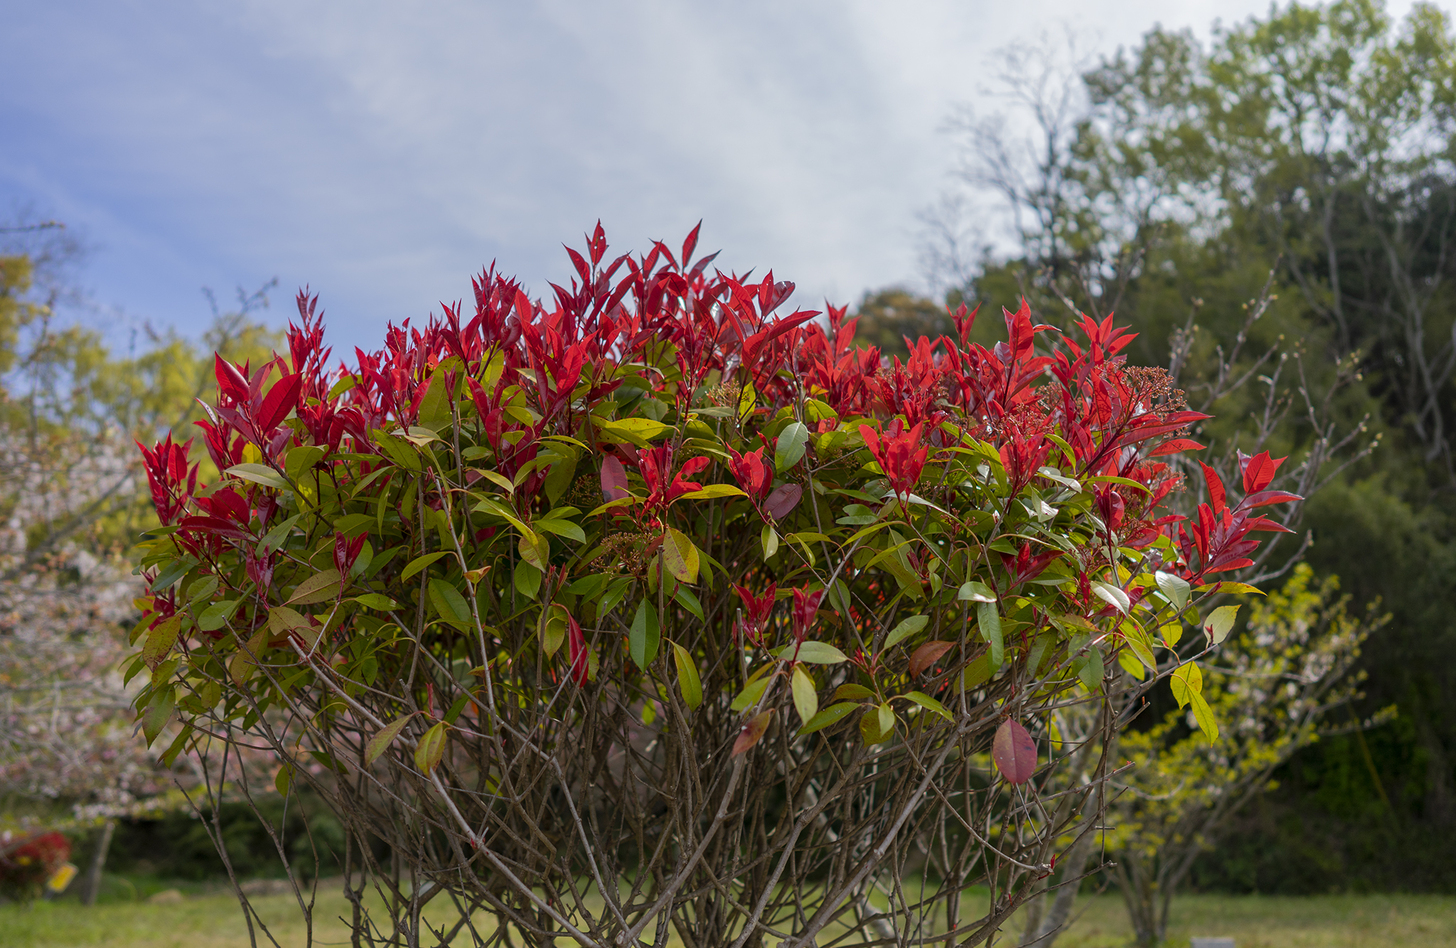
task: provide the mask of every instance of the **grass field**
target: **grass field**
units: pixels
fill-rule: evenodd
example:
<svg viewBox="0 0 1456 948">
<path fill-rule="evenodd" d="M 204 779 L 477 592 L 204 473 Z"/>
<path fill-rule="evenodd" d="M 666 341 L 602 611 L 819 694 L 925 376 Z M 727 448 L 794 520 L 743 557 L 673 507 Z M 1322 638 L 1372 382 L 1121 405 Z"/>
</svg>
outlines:
<svg viewBox="0 0 1456 948">
<path fill-rule="evenodd" d="M 1174 901 L 1169 946 L 1187 946 L 1191 936 L 1233 936 L 1239 948 L 1441 948 L 1456 945 L 1456 896 L 1377 896 L 1251 897 L 1194 895 Z M 110 900 L 89 909 L 68 901 L 38 903 L 30 907 L 0 906 L 0 946 L 11 948 L 239 948 L 249 945 L 246 925 L 232 896 L 185 885 L 183 901 L 153 905 L 141 900 L 166 884 L 152 879 L 110 886 Z M 1083 913 L 1057 944 L 1061 948 L 1122 948 L 1131 937 L 1120 900 L 1114 894 L 1085 898 L 1078 904 Z M 304 946 L 305 936 L 297 907 L 290 896 L 267 896 L 254 899 L 264 921 L 282 946 Z M 348 908 L 340 894 L 320 888 L 314 945 L 348 945 L 348 931 L 339 918 Z M 1015 920 L 996 944 L 1015 945 Z"/>
</svg>

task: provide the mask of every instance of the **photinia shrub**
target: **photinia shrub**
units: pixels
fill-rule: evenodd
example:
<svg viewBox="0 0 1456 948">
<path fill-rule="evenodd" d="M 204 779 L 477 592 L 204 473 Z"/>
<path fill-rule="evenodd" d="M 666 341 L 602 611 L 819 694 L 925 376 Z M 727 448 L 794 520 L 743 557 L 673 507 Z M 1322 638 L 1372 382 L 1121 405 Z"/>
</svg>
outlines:
<svg viewBox="0 0 1456 948">
<path fill-rule="evenodd" d="M 279 791 L 307 782 L 337 812 L 349 835 L 347 888 L 360 938 L 385 942 L 469 927 L 477 943 L 665 944 L 670 926 L 686 946 L 801 945 L 912 930 L 970 941 L 995 929 L 1055 860 L 1092 787 L 1039 799 L 1051 710 L 1173 677 L 1178 697 L 1213 731 L 1190 658 L 1229 633 L 1235 607 L 1199 611 L 1257 546 L 1254 531 L 1283 529 L 1258 511 L 1294 496 L 1265 490 L 1278 461 L 1246 457 L 1240 501 L 1205 467 L 1209 499 L 1186 521 L 1167 506 L 1182 477 L 1170 462 L 1197 421 L 1161 370 L 1126 365 L 1127 330 L 1084 318 L 1070 337 L 1033 323 L 1027 307 L 1005 316 L 1007 339 L 988 349 L 967 341 L 975 312 L 954 313 L 958 337 L 916 341 L 904 363 L 856 345 L 843 309 L 777 315 L 793 284 L 726 275 L 695 255 L 696 228 L 682 246 L 608 260 L 600 224 L 582 253 L 568 250 L 578 277 L 543 304 L 491 270 L 476 280 L 473 312 L 452 306 L 422 327 L 390 326 L 383 349 L 332 366 L 315 300 L 302 293 L 288 353 L 256 366 L 217 361 L 218 394 L 201 434 L 218 477 L 204 484 L 187 446 L 167 439 L 143 452 L 161 526 L 142 547 L 149 586 L 129 674 L 151 676 L 136 705 L 149 740 L 175 719 L 182 727 L 168 754 L 264 744 L 277 755 Z M 973 883 L 991 886 L 991 902 L 966 894 Z"/>
</svg>

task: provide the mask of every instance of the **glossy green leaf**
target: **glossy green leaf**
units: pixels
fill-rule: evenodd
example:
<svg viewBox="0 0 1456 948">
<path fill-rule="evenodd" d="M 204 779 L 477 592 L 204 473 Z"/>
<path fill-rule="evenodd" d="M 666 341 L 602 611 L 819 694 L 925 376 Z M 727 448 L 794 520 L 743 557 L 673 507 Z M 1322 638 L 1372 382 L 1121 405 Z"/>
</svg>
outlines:
<svg viewBox="0 0 1456 948">
<path fill-rule="evenodd" d="M 472 624 L 471 610 L 465 598 L 452 584 L 441 578 L 432 578 L 429 582 L 429 593 L 431 601 L 439 615 L 448 622 L 463 627 Z"/>
<path fill-rule="evenodd" d="M 947 720 L 952 720 L 952 715 L 940 701 L 920 691 L 912 691 L 896 697 L 908 700 L 929 711 L 942 717 Z"/>
<path fill-rule="evenodd" d="M 818 701 L 817 690 L 812 679 L 801 664 L 794 668 L 791 678 L 791 691 L 794 704 L 802 722 L 806 723 L 814 717 L 818 709 Z"/>
<path fill-rule="evenodd" d="M 830 706 L 817 712 L 812 718 L 805 723 L 798 733 L 801 736 L 819 731 L 836 724 L 862 705 L 852 702 L 842 702 Z"/>
<path fill-rule="evenodd" d="M 1190 587 L 1187 581 L 1175 575 L 1162 571 L 1155 571 L 1155 580 L 1159 589 L 1176 610 L 1180 611 L 1186 606 L 1190 593 Z"/>
<path fill-rule="evenodd" d="M 802 422 L 794 421 L 785 427 L 780 433 L 775 443 L 774 462 L 775 470 L 780 473 L 786 472 L 800 461 L 805 454 L 809 433 L 807 428 Z"/>
<path fill-rule="evenodd" d="M 301 582 L 288 600 L 289 604 L 306 605 L 336 599 L 340 591 L 342 578 L 337 569 L 329 568 Z"/>
<path fill-rule="evenodd" d="M 975 581 L 965 582 L 959 589 L 957 599 L 982 603 L 993 603 L 997 601 L 996 593 L 985 584 Z"/>
<path fill-rule="evenodd" d="M 668 572 L 681 582 L 696 583 L 699 566 L 699 552 L 691 539 L 674 527 L 668 527 L 662 546 L 663 563 Z"/>
<path fill-rule="evenodd" d="M 829 644 L 815 641 L 807 641 L 797 646 L 791 644 L 779 650 L 777 657 L 784 660 L 796 659 L 801 662 L 816 664 L 837 664 L 847 661 L 848 657 L 839 649 Z"/>
<path fill-rule="evenodd" d="M 897 644 L 906 638 L 923 630 L 929 624 L 929 616 L 917 615 L 903 620 L 894 627 L 885 639 L 883 648 L 889 648 Z"/>
<path fill-rule="evenodd" d="M 419 556 L 409 562 L 400 575 L 400 581 L 406 581 L 431 564 L 445 556 L 449 555 L 449 551 L 439 551 Z"/>
<path fill-rule="evenodd" d="M 697 669 L 690 652 L 673 642 L 673 651 L 680 691 L 684 701 L 691 710 L 696 710 L 701 704 L 703 699 L 702 688 Z"/>
<path fill-rule="evenodd" d="M 639 668 L 645 671 L 655 659 L 660 648 L 660 636 L 659 621 L 655 608 L 644 599 L 639 604 L 630 629 L 629 640 L 629 651 L 632 659 Z"/>
<path fill-rule="evenodd" d="M 1210 645 L 1217 645 L 1223 642 L 1233 627 L 1240 605 L 1225 605 L 1214 610 L 1204 621 L 1202 627 L 1208 638 Z"/>
<path fill-rule="evenodd" d="M 253 463 L 242 463 L 229 468 L 225 474 L 267 487 L 280 490 L 290 490 L 291 486 L 281 475 L 271 468 L 261 464 Z"/>
<path fill-rule="evenodd" d="M 995 602 L 980 601 L 977 607 L 978 628 L 982 637 L 989 645 L 989 660 L 992 670 L 999 670 L 1004 663 L 1004 643 L 1000 618 Z"/>
<path fill-rule="evenodd" d="M 366 742 L 364 756 L 366 766 L 371 765 L 377 760 L 399 735 L 407 724 L 418 712 L 412 712 L 399 718 L 376 733 Z"/>
<path fill-rule="evenodd" d="M 442 720 L 429 728 L 418 742 L 414 756 L 415 765 L 423 774 L 432 774 L 442 760 L 447 741 L 447 726 Z"/>
</svg>

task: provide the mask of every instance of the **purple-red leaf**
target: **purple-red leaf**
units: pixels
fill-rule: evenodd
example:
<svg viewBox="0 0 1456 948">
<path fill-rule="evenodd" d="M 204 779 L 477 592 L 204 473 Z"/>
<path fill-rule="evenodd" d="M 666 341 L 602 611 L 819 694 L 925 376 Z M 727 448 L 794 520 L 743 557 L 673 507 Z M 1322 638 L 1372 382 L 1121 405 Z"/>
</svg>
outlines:
<svg viewBox="0 0 1456 948">
<path fill-rule="evenodd" d="M 776 520 L 780 520 L 789 514 L 798 504 L 802 495 L 802 487 L 797 484 L 785 484 L 771 492 L 765 502 L 765 510 Z"/>
<path fill-rule="evenodd" d="M 621 461 L 613 456 L 607 456 L 603 462 L 601 473 L 601 483 L 604 499 L 609 502 L 624 498 L 629 496 L 628 483 L 625 468 Z"/>
<path fill-rule="evenodd" d="M 935 664 L 947 651 L 954 647 L 952 642 L 933 640 L 924 643 L 913 652 L 909 664 L 909 675 L 913 679 Z"/>
<path fill-rule="evenodd" d="M 736 756 L 747 751 L 757 744 L 766 732 L 775 710 L 770 709 L 762 712 L 748 722 L 744 724 L 734 744 L 732 755 Z"/>
<path fill-rule="evenodd" d="M 302 383 L 302 377 L 298 372 L 282 378 L 271 387 L 254 420 L 260 431 L 266 434 L 277 427 L 297 405 Z"/>
<path fill-rule="evenodd" d="M 1025 728 L 1016 721 L 1008 719 L 999 726 L 994 736 L 992 754 L 996 766 L 1006 780 L 1014 784 L 1024 783 L 1031 778 L 1037 767 L 1037 754 L 1035 742 Z"/>
</svg>

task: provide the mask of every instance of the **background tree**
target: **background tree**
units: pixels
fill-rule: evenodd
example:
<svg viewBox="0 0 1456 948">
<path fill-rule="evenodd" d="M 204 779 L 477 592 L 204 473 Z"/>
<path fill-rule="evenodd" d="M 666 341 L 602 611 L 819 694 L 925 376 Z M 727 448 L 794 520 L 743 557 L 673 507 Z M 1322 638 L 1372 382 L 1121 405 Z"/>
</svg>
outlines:
<svg viewBox="0 0 1456 948">
<path fill-rule="evenodd" d="M 125 688 L 119 666 L 142 586 L 123 555 L 143 529 L 157 524 L 133 445 L 172 428 L 185 429 L 200 411 L 195 401 L 211 367 L 192 344 L 174 335 L 148 334 L 148 348 L 130 355 L 114 356 L 100 336 L 75 318 L 86 302 L 72 287 L 84 248 L 58 224 L 20 216 L 0 230 L 0 392 L 0 622 L 0 798 L 6 823 L 23 825 L 37 821 L 74 831 L 103 821 L 83 894 L 93 897 L 116 817 L 150 815 L 185 805 L 171 774 L 136 738 L 130 704 L 139 684 Z M 240 296 L 237 311 L 217 314 L 204 342 L 246 359 L 272 338 L 252 316 L 267 300 L 262 291 Z"/>
<path fill-rule="evenodd" d="M 1029 186 L 1003 187 L 1007 165 L 994 159 L 1026 151 L 1003 129 L 1001 142 L 966 144 L 970 184 L 992 187 L 1022 210 L 1015 254 L 979 265 L 958 297 L 1003 301 L 1024 293 L 1052 321 L 1112 310 L 1142 333 L 1133 350 L 1147 360 L 1173 349 L 1182 386 L 1196 406 L 1210 396 L 1216 418 L 1201 434 L 1227 449 L 1262 439 L 1283 454 L 1318 445 L 1331 421 L 1343 432 L 1366 424 L 1383 448 L 1348 468 L 1311 498 L 1302 516 L 1314 540 L 1306 555 L 1319 574 L 1338 574 L 1358 603 L 1381 599 L 1394 616 L 1362 653 L 1368 694 L 1357 706 L 1362 717 L 1395 703 L 1400 716 L 1368 739 L 1375 766 L 1346 766 L 1364 758 L 1360 735 L 1321 741 L 1282 773 L 1282 790 L 1257 802 L 1265 834 L 1242 834 L 1194 873 L 1209 882 L 1323 890 L 1336 880 L 1420 888 L 1456 885 L 1434 840 L 1453 818 L 1456 674 L 1448 616 L 1456 605 L 1456 524 L 1452 523 L 1451 427 L 1456 406 L 1456 299 L 1451 256 L 1455 45 L 1444 13 L 1421 4 L 1398 26 L 1371 2 L 1343 2 L 1315 7 L 1293 4 L 1215 32 L 1207 44 L 1187 32 L 1151 31 L 1139 45 L 1088 68 L 1072 92 L 1056 88 L 1027 123 L 1037 159 L 1013 165 Z M 1012 91 L 1035 103 L 1041 88 L 1016 79 Z M 1292 862 L 1280 853 L 1321 851 L 1322 859 Z M 962 122 L 984 138 L 996 127 Z M 1249 384 L 1225 388 L 1220 381 L 1248 377 Z"/>
</svg>

